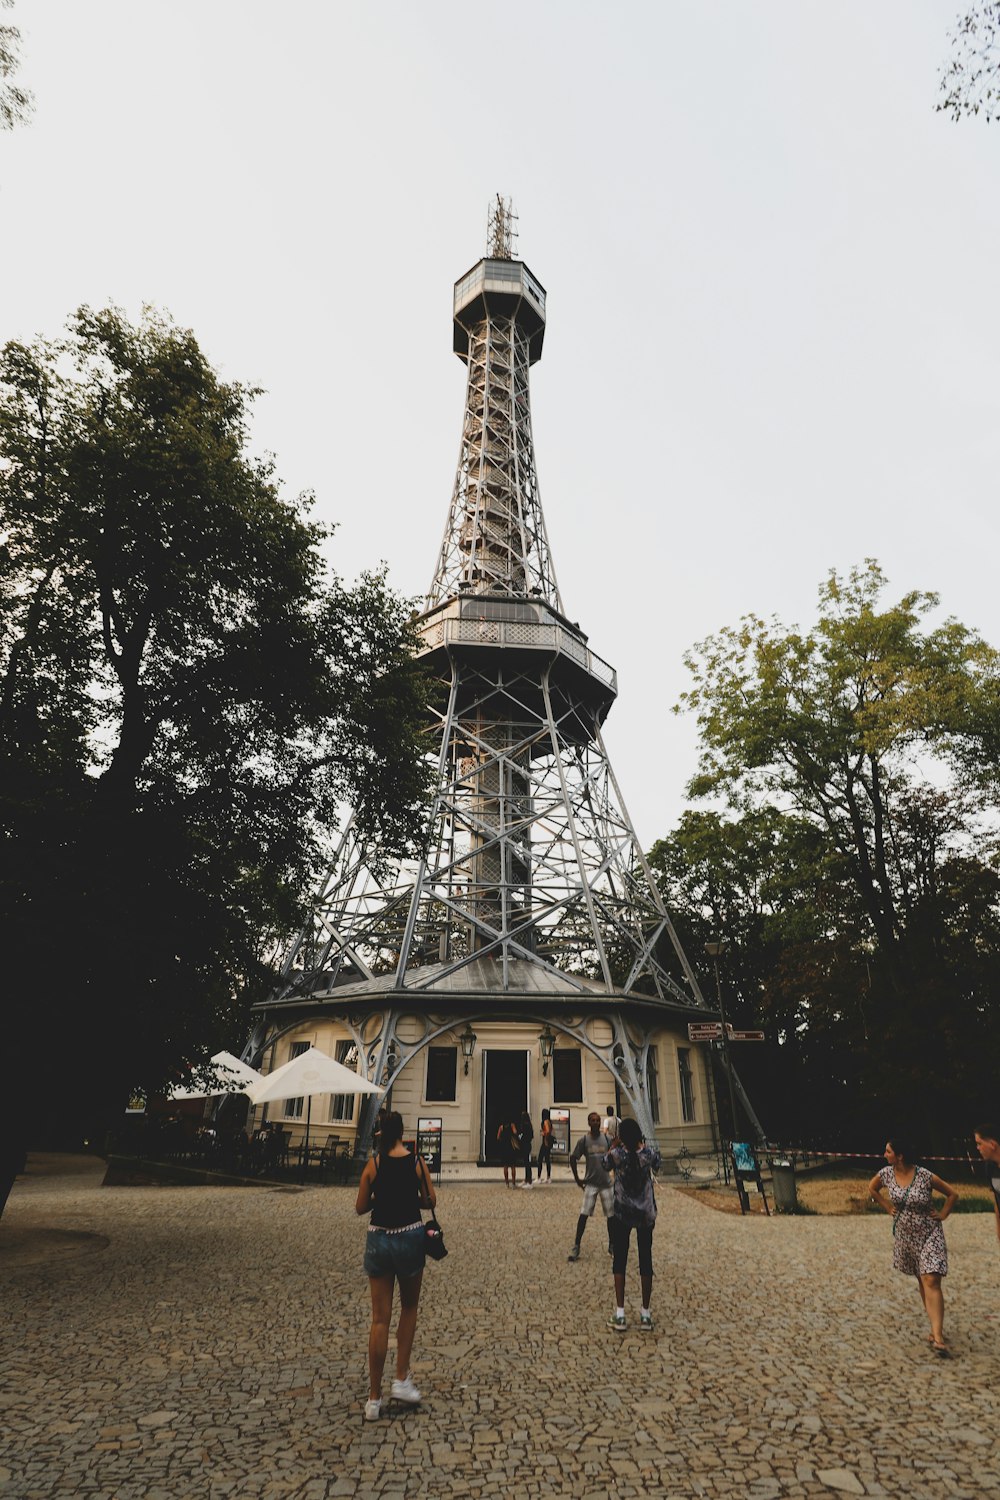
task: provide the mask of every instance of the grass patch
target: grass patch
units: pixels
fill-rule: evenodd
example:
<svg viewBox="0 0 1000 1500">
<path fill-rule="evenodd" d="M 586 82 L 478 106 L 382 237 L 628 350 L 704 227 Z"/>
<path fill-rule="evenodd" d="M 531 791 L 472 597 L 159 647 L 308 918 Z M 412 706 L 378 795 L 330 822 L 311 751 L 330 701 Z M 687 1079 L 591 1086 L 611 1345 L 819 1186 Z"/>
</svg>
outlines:
<svg viewBox="0 0 1000 1500">
<path fill-rule="evenodd" d="M 861 1177 L 854 1174 L 836 1174 L 797 1178 L 797 1195 L 800 1201 L 817 1214 L 850 1215 L 882 1212 L 871 1200 L 868 1190 L 869 1177 Z M 981 1213 L 993 1211 L 993 1198 L 991 1190 L 983 1185 L 964 1183 L 956 1185 L 960 1194 L 954 1213 Z M 944 1199 L 935 1198 L 935 1207 L 940 1207 Z"/>
<path fill-rule="evenodd" d="M 796 1176 L 797 1208 L 781 1216 L 853 1216 L 883 1212 L 872 1202 L 868 1189 L 870 1174 L 862 1176 L 854 1172 L 833 1170 Z M 734 1189 L 713 1183 L 701 1185 L 672 1184 L 673 1188 L 718 1211 L 739 1214 L 739 1203 Z M 956 1183 L 960 1196 L 954 1213 L 992 1213 L 994 1205 L 992 1191 L 983 1184 Z M 764 1213 L 759 1194 L 750 1190 L 750 1211 Z M 770 1183 L 765 1177 L 765 1186 L 772 1213 L 776 1212 Z M 940 1208 L 943 1199 L 935 1198 L 935 1207 Z"/>
</svg>

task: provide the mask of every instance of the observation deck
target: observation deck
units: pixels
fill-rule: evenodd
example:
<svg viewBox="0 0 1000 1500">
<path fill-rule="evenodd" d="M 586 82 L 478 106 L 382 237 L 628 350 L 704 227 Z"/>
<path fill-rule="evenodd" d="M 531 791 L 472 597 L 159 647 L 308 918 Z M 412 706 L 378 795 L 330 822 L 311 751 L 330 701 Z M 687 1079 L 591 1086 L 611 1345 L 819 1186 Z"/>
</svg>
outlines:
<svg viewBox="0 0 1000 1500">
<path fill-rule="evenodd" d="M 462 360 L 468 360 L 469 332 L 490 316 L 513 317 L 528 336 L 529 364 L 536 363 L 541 356 L 545 327 L 546 291 L 522 261 L 484 257 L 454 285 L 454 351 Z"/>
<path fill-rule="evenodd" d="M 479 667 L 481 671 L 499 669 L 499 673 L 533 677 L 540 685 L 542 669 L 547 667 L 552 685 L 564 701 L 568 699 L 584 709 L 584 718 L 602 724 L 617 695 L 617 675 L 615 669 L 590 649 L 582 632 L 545 602 L 502 595 L 471 594 L 455 597 L 420 616 L 414 624 L 421 641 L 416 656 L 430 666 L 438 653 L 449 661 L 456 656 Z M 529 690 L 522 682 L 522 693 Z"/>
</svg>

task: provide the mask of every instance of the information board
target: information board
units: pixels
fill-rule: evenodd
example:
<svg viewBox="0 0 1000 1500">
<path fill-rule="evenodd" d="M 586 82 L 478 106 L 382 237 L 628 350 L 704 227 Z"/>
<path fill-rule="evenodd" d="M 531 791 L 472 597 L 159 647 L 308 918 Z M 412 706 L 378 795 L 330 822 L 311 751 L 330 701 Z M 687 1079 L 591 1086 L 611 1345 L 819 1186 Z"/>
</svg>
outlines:
<svg viewBox="0 0 1000 1500">
<path fill-rule="evenodd" d="M 550 1119 L 552 1126 L 552 1154 L 568 1158 L 570 1149 L 570 1113 L 568 1109 L 562 1109 L 552 1108 L 550 1112 Z"/>
<path fill-rule="evenodd" d="M 730 1142 L 730 1151 L 736 1185 L 742 1214 L 746 1212 L 749 1205 L 749 1201 L 745 1184 L 749 1181 L 754 1182 L 757 1192 L 761 1196 L 765 1212 L 769 1216 L 770 1212 L 761 1176 L 759 1163 L 756 1152 L 752 1144 L 747 1142 Z"/>
<path fill-rule="evenodd" d="M 417 1120 L 417 1150 L 425 1160 L 430 1171 L 440 1176 L 442 1155 L 442 1130 L 443 1122 L 442 1118 L 422 1117 Z"/>
</svg>

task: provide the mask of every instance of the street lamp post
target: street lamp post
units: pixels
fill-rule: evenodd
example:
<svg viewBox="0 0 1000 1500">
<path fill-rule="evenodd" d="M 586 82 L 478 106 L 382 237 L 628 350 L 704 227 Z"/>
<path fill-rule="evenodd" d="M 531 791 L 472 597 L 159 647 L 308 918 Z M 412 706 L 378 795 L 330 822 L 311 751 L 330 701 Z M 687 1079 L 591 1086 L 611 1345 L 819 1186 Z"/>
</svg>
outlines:
<svg viewBox="0 0 1000 1500">
<path fill-rule="evenodd" d="M 725 939 L 713 942 L 705 942 L 705 952 L 713 961 L 716 982 L 717 1000 L 722 1029 L 722 1042 L 725 1068 L 727 1078 L 731 1115 L 731 1126 L 734 1139 L 738 1128 L 734 1087 L 729 1047 L 728 1029 L 724 1007 L 718 961 L 719 957 L 726 949 Z"/>
</svg>

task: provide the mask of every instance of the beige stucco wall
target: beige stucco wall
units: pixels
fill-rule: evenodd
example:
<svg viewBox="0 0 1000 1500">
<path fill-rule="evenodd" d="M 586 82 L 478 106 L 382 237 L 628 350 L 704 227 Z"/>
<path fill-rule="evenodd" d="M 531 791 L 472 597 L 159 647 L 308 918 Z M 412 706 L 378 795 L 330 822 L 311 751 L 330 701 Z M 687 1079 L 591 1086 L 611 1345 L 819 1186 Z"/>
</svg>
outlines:
<svg viewBox="0 0 1000 1500">
<path fill-rule="evenodd" d="M 441 1117 L 444 1163 L 477 1161 L 481 1148 L 484 1051 L 496 1048 L 527 1053 L 528 1107 L 537 1131 L 542 1107 L 569 1108 L 571 1141 L 584 1131 L 589 1110 L 603 1114 L 615 1098 L 614 1081 L 601 1059 L 585 1048 L 581 1049 L 582 1097 L 575 1100 L 554 1100 L 552 1067 L 543 1075 L 538 1043 L 538 1021 L 484 1021 L 475 1023 L 477 1043 L 466 1077 L 459 1039 L 460 1026 L 435 1039 L 434 1045 L 457 1048 L 457 1098 L 452 1102 L 426 1100 L 427 1049 L 420 1050 L 398 1076 L 392 1088 L 392 1107 L 402 1114 L 408 1136 L 415 1134 L 418 1116 Z M 712 1150 L 713 1139 L 710 1082 L 704 1047 L 689 1043 L 685 1032 L 663 1028 L 655 1033 L 654 1040 L 659 1096 L 657 1139 L 666 1158 L 685 1146 L 693 1153 Z M 269 1070 L 289 1060 L 294 1043 L 307 1042 L 333 1057 L 337 1041 L 352 1041 L 347 1028 L 336 1020 L 316 1017 L 281 1036 L 263 1065 Z M 330 1095 L 312 1100 L 310 1138 L 322 1145 L 333 1134 L 353 1146 L 361 1100 L 352 1100 L 350 1120 L 332 1120 Z M 678 1047 L 688 1048 L 693 1077 L 694 1120 L 686 1123 L 682 1118 Z M 268 1118 L 290 1131 L 294 1147 L 305 1133 L 305 1107 L 301 1118 L 287 1116 L 284 1102 L 268 1107 Z M 402 1042 L 417 1042 L 424 1032 L 420 1019 L 403 1017 L 396 1028 Z M 598 1046 L 611 1042 L 609 1023 L 595 1016 L 587 1024 L 587 1036 Z M 557 1033 L 557 1047 L 580 1047 L 576 1040 Z"/>
</svg>

